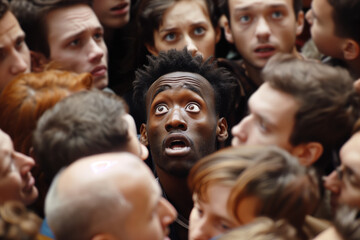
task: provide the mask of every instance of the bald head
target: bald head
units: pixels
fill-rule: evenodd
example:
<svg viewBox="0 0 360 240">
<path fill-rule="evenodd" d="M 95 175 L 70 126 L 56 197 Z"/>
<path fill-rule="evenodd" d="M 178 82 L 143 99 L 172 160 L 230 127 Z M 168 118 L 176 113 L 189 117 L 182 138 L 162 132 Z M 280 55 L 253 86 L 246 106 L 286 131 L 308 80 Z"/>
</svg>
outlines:
<svg viewBox="0 0 360 240">
<path fill-rule="evenodd" d="M 94 236 L 100 234 L 109 234 L 121 240 L 120 236 L 124 237 L 124 229 L 125 221 L 134 208 L 133 203 L 128 196 L 132 191 L 136 191 L 139 185 L 143 182 L 151 182 L 155 180 L 151 172 L 145 164 L 136 156 L 129 153 L 121 152 L 123 153 L 110 153 L 90 156 L 76 161 L 58 175 L 52 184 L 46 198 L 45 210 L 49 225 L 57 240 L 83 239 L 89 240 Z M 156 192 L 158 186 L 153 184 L 151 190 Z"/>
</svg>

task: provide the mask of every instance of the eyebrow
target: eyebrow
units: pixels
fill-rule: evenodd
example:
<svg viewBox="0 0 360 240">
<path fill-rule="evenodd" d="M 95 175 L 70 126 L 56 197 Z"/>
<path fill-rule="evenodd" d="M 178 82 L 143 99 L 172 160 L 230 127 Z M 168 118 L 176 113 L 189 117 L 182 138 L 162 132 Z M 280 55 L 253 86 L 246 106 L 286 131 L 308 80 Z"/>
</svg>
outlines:
<svg viewBox="0 0 360 240">
<path fill-rule="evenodd" d="M 155 93 L 152 97 L 151 102 L 153 102 L 153 101 L 157 95 L 166 90 L 168 90 L 172 88 L 170 85 L 166 84 L 167 85 L 163 85 L 158 88 L 155 92 Z M 192 85 L 184 83 L 183 88 L 187 89 L 194 92 L 200 96 L 201 98 L 205 98 L 204 97 L 198 88 L 197 88 Z"/>
<path fill-rule="evenodd" d="M 78 38 L 85 34 L 85 33 L 89 30 L 85 29 L 72 35 L 71 35 L 66 36 L 65 34 L 65 39 L 66 41 L 69 40 Z M 103 30 L 104 32 L 103 27 L 99 26 L 97 27 L 95 27 L 92 31 L 96 32 L 100 31 L 103 32 Z"/>
<path fill-rule="evenodd" d="M 244 11 L 248 11 L 257 8 L 253 6 L 245 6 L 243 7 L 239 7 L 235 8 L 235 13 L 238 12 Z M 271 8 L 274 9 L 278 8 L 282 8 L 286 7 L 286 4 L 280 3 L 276 4 L 272 4 L 266 5 L 267 8 Z"/>
</svg>

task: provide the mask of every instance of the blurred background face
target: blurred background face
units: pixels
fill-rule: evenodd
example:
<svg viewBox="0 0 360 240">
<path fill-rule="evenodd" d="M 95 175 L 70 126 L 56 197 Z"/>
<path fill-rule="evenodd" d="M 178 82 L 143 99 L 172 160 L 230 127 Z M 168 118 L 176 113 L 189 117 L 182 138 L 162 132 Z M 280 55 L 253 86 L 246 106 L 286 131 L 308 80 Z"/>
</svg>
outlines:
<svg viewBox="0 0 360 240">
<path fill-rule="evenodd" d="M 88 6 L 84 4 L 80 4 L 69 7 L 57 9 L 49 13 L 46 18 L 49 31 L 48 32 L 48 39 L 50 50 L 50 59 L 59 63 L 63 69 L 80 73 L 88 72 L 92 74 L 94 79 L 94 86 L 99 89 L 103 89 L 108 85 L 107 62 L 107 49 L 103 37 L 103 29 L 92 9 Z"/>
<path fill-rule="evenodd" d="M 194 54 L 201 54 L 206 59 L 211 56 L 215 56 L 215 45 L 220 39 L 220 30 L 218 26 L 215 30 L 212 24 L 209 15 L 205 2 L 202 0 L 184 1 L 175 2 L 166 12 L 165 12 L 159 29 L 154 31 L 154 46 L 147 46 L 148 50 L 154 55 L 158 55 L 159 51 L 166 51 L 172 49 L 182 50 L 186 46 Z"/>
<path fill-rule="evenodd" d="M 123 27 L 129 22 L 130 18 L 130 14 L 131 0 L 93 0 L 93 9 L 99 20 L 105 29 L 106 28 L 121 28 Z"/>
<path fill-rule="evenodd" d="M 0 83 L 0 92 L 2 91 L 6 84 L 12 80 L 15 77 L 21 73 L 28 72 L 30 71 L 30 53 L 28 48 L 24 40 L 25 39 L 25 35 L 18 22 L 11 12 L 9 10 L 3 17 L 0 21 L 0 72 L 1 76 Z"/>
<path fill-rule="evenodd" d="M 2 203 L 9 200 L 17 200 L 22 202 L 26 205 L 28 205 L 35 201 L 38 195 L 38 191 L 34 185 L 35 181 L 30 171 L 35 163 L 33 159 L 22 154 L 14 151 L 12 142 L 9 136 L 0 130 L 0 202 Z"/>
</svg>

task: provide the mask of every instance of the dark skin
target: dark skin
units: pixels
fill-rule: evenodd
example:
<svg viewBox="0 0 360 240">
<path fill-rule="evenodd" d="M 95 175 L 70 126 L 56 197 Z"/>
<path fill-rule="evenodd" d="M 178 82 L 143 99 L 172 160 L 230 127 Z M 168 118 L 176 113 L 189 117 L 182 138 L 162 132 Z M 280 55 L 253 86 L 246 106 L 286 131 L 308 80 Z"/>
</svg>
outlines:
<svg viewBox="0 0 360 240">
<path fill-rule="evenodd" d="M 147 124 L 143 124 L 141 128 L 141 139 L 144 144 L 150 146 L 150 150 L 153 158 L 160 183 L 169 200 L 183 217 L 188 218 L 193 205 L 192 199 L 192 195 L 187 186 L 187 176 L 192 166 L 201 158 L 217 150 L 217 144 L 224 142 L 228 137 L 226 120 L 217 116 L 215 109 L 215 97 L 214 90 L 210 83 L 200 75 L 186 72 L 174 72 L 161 77 L 152 84 L 148 91 L 146 96 L 147 116 Z M 181 239 L 187 239 L 187 231 L 183 228 L 179 226 L 178 231 Z"/>
</svg>

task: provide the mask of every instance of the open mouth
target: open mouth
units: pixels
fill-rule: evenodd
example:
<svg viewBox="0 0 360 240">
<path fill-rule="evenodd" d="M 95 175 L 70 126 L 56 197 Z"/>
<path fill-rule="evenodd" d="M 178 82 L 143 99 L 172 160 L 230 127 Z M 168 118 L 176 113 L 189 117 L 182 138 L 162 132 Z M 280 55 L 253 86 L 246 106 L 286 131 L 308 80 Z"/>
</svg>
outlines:
<svg viewBox="0 0 360 240">
<path fill-rule="evenodd" d="M 177 149 L 181 149 L 185 147 L 186 147 L 186 145 L 183 141 L 179 140 L 176 140 L 170 143 L 170 148 L 174 150 Z"/>
<path fill-rule="evenodd" d="M 186 155 L 191 150 L 190 145 L 190 141 L 185 135 L 176 133 L 177 134 L 173 134 L 169 135 L 165 141 L 165 154 L 172 156 L 179 156 Z"/>
</svg>

